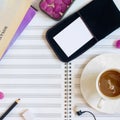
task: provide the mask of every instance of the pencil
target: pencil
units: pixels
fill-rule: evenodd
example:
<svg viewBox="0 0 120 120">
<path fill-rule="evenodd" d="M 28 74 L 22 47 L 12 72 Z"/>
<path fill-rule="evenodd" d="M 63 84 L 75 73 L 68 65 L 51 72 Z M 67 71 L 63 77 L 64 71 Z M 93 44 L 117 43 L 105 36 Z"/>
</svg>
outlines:
<svg viewBox="0 0 120 120">
<path fill-rule="evenodd" d="M 0 120 L 3 120 L 12 109 L 17 105 L 20 100 L 21 99 L 17 99 L 6 111 L 0 118 Z"/>
</svg>

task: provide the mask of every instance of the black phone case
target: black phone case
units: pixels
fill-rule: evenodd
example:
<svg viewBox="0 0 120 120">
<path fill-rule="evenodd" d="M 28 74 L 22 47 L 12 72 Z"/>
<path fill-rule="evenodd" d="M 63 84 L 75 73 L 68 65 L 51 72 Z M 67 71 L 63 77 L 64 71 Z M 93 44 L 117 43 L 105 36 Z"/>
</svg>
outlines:
<svg viewBox="0 0 120 120">
<path fill-rule="evenodd" d="M 66 62 L 67 62 L 77 57 L 83 53 L 91 47 L 96 43 L 108 35 L 116 29 L 120 27 L 120 12 L 114 3 L 113 0 L 103 0 L 105 1 L 99 0 L 94 0 L 81 9 L 63 20 L 57 24 L 47 31 L 46 36 L 47 40 L 61 61 Z M 94 38 L 92 39 L 84 45 L 73 54 L 69 57 L 66 56 L 62 50 L 53 39 L 53 37 L 61 31 L 71 23 L 79 17 L 81 17 L 84 22 L 88 28 L 89 30 L 92 34 Z"/>
</svg>

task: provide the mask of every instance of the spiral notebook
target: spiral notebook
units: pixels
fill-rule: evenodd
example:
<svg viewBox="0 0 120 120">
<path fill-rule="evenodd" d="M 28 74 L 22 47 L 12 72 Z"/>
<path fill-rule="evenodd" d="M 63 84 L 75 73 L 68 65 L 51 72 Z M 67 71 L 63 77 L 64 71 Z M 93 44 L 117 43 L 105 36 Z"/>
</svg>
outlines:
<svg viewBox="0 0 120 120">
<path fill-rule="evenodd" d="M 116 31 L 102 41 L 101 41 L 92 48 L 79 57 L 75 60 L 69 63 L 60 62 L 48 44 L 45 38 L 45 32 L 56 22 L 45 16 L 39 11 L 32 20 L 28 26 L 5 55 L 0 64 L 0 91 L 4 92 L 5 96 L 4 100 L 0 100 L 0 115 L 5 112 L 5 111 L 17 98 L 21 98 L 20 103 L 6 116 L 5 120 L 23 120 L 20 114 L 28 108 L 34 115 L 36 120 L 94 120 L 90 114 L 85 114 L 79 117 L 75 114 L 74 107 L 77 106 L 82 110 L 88 110 L 94 113 L 98 120 L 104 120 L 108 119 L 112 120 L 116 120 L 120 119 L 120 114 L 116 114 L 112 115 L 100 113 L 89 106 L 83 98 L 80 91 L 80 77 L 85 65 L 94 57 L 99 54 L 106 52 L 118 52 L 119 54 L 119 49 L 115 49 L 113 45 L 112 46 L 113 41 L 120 38 L 120 28 Z M 76 0 L 75 3 L 80 2 L 79 0 Z M 72 10 L 75 6 L 73 4 Z"/>
</svg>

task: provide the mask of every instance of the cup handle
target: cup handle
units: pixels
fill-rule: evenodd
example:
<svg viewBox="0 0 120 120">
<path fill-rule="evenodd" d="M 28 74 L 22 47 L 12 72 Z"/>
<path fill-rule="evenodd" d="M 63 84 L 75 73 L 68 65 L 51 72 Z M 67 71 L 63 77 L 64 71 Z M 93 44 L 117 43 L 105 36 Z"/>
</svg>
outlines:
<svg viewBox="0 0 120 120">
<path fill-rule="evenodd" d="M 104 99 L 101 97 L 98 102 L 97 105 L 98 108 L 102 108 L 102 107 L 104 103 L 105 99 Z"/>
</svg>

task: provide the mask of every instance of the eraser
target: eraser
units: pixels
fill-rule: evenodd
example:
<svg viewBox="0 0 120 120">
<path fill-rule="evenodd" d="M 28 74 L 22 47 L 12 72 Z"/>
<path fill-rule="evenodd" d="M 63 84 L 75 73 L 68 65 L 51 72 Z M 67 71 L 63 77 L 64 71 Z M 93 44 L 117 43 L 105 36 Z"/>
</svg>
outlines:
<svg viewBox="0 0 120 120">
<path fill-rule="evenodd" d="M 26 110 L 22 115 L 22 117 L 26 120 L 34 120 L 35 118 L 33 114 L 30 110 Z"/>
</svg>

